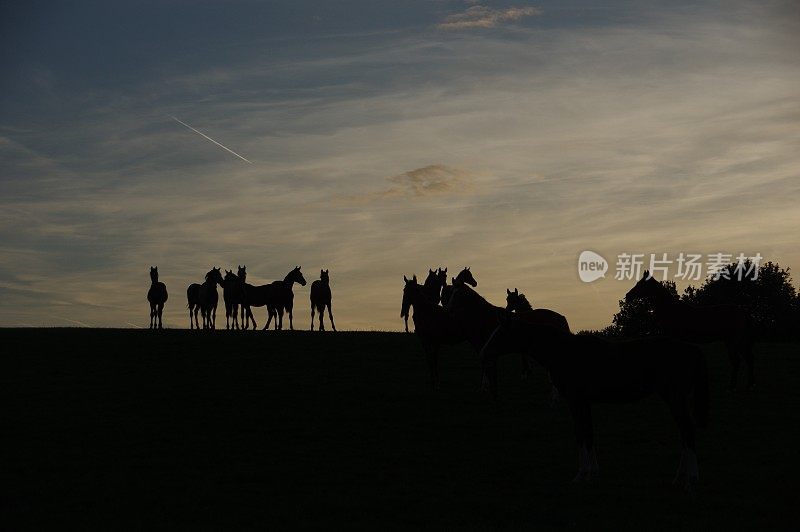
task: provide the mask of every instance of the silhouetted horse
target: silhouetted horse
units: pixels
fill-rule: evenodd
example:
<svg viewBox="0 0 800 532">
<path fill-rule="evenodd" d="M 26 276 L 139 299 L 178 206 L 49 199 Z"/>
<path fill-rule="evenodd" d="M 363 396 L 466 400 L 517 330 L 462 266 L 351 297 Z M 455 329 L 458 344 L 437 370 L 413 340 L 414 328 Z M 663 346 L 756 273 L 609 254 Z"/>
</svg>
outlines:
<svg viewBox="0 0 800 532">
<path fill-rule="evenodd" d="M 566 317 L 549 309 L 533 309 L 531 305 L 524 294 L 519 294 L 517 287 L 513 292 L 507 289 L 507 302 L 506 311 L 513 312 L 521 319 L 527 322 L 542 325 L 546 325 L 568 333 L 570 330 Z M 525 378 L 530 375 L 531 367 L 528 357 L 522 356 L 522 377 Z"/>
<path fill-rule="evenodd" d="M 662 333 L 687 341 L 700 343 L 718 341 L 724 342 L 727 350 L 731 366 L 730 388 L 734 390 L 737 384 L 740 359 L 744 359 L 747 367 L 748 388 L 752 388 L 755 383 L 754 376 L 753 341 L 754 337 L 752 323 L 749 313 L 744 308 L 734 305 L 714 305 L 699 307 L 677 299 L 658 281 L 645 271 L 643 276 L 625 296 L 626 302 L 639 298 L 648 300 L 652 306 L 654 316 Z"/>
<path fill-rule="evenodd" d="M 401 317 L 407 318 L 412 307 L 413 311 L 412 317 L 415 328 L 415 333 L 419 337 L 424 349 L 429 367 L 432 387 L 436 387 L 439 381 L 438 368 L 438 353 L 441 345 L 453 345 L 464 341 L 464 337 L 447 311 L 431 301 L 424 292 L 423 287 L 418 284 L 416 276 L 409 280 L 404 275 L 404 286 L 401 310 Z"/>
<path fill-rule="evenodd" d="M 445 269 L 429 270 L 429 274 L 424 283 L 422 288 L 423 292 L 431 302 L 438 305 L 441 299 L 441 290 L 446 282 L 446 267 Z M 444 278 L 444 284 L 442 281 Z"/>
<path fill-rule="evenodd" d="M 204 329 L 215 329 L 215 323 L 216 311 L 218 304 L 218 298 L 217 285 L 224 286 L 224 281 L 222 277 L 220 267 L 215 267 L 206 274 L 205 281 L 199 288 L 197 296 L 197 304 L 199 307 Z"/>
<path fill-rule="evenodd" d="M 336 331 L 334 320 L 332 315 L 331 304 L 332 296 L 330 287 L 329 274 L 329 270 L 320 270 L 320 279 L 313 282 L 310 291 L 311 315 L 311 330 L 314 331 L 314 319 L 315 309 L 317 309 L 319 314 L 319 330 L 324 332 L 324 322 L 323 324 L 324 311 L 327 305 L 329 317 L 333 331 Z"/>
<path fill-rule="evenodd" d="M 499 316 L 500 321 L 482 350 L 481 357 L 487 373 L 494 375 L 496 371 L 496 360 L 499 353 L 512 349 L 520 350 L 539 362 L 549 372 L 556 387 L 568 403 L 574 421 L 579 453 L 579 469 L 575 481 L 589 480 L 598 473 L 590 405 L 597 403 L 620 403 L 635 402 L 653 394 L 660 396 L 667 404 L 679 427 L 682 441 L 681 460 L 675 480 L 689 490 L 699 477 L 695 449 L 695 425 L 706 426 L 708 419 L 708 379 L 706 361 L 699 347 L 667 337 L 652 337 L 623 341 L 612 341 L 589 335 L 575 335 L 548 326 L 529 323 L 505 313 Z M 690 399 L 695 421 L 690 414 Z"/>
<path fill-rule="evenodd" d="M 251 321 L 253 326 L 253 330 L 257 330 L 257 325 L 252 313 L 251 307 L 257 307 L 266 306 L 266 287 L 269 285 L 255 286 L 246 283 L 246 266 L 238 266 L 237 275 L 241 284 L 242 295 L 241 312 L 242 329 L 247 330 Z"/>
<path fill-rule="evenodd" d="M 234 328 L 239 330 L 239 325 L 238 310 L 243 301 L 243 285 L 238 276 L 231 271 L 226 270 L 223 286 L 223 296 L 226 312 L 226 329 Z"/>
<path fill-rule="evenodd" d="M 477 287 L 477 282 L 472 275 L 469 267 L 465 267 L 455 278 L 452 279 L 452 285 L 444 284 L 441 291 L 441 302 L 443 306 L 447 306 L 449 303 L 455 288 L 462 285 L 467 284 L 473 287 Z"/>
<path fill-rule="evenodd" d="M 499 323 L 498 316 L 506 312 L 503 308 L 491 304 L 465 283 L 455 283 L 453 290 L 446 308 L 461 333 L 477 352 L 481 350 Z M 491 376 L 483 371 L 482 378 L 482 384 L 484 388 L 488 387 L 496 398 L 497 385 L 491 386 L 487 379 Z M 520 353 L 517 349 L 510 348 L 502 353 Z M 523 367 L 528 366 L 523 358 Z"/>
<path fill-rule="evenodd" d="M 162 329 L 162 316 L 164 305 L 168 298 L 167 290 L 164 283 L 158 281 L 158 271 L 157 267 L 150 267 L 151 286 L 147 295 L 147 299 L 150 305 L 150 329 L 156 328 L 156 319 L 158 329 Z"/>
<path fill-rule="evenodd" d="M 290 330 L 293 330 L 293 293 L 292 288 L 295 281 L 302 286 L 306 286 L 306 282 L 300 270 L 301 266 L 297 266 L 289 272 L 283 280 L 274 281 L 268 285 L 270 288 L 266 292 L 269 315 L 267 323 L 264 328 L 266 330 L 269 326 L 270 321 L 275 317 L 275 330 L 282 329 L 282 323 L 284 311 L 288 313 L 290 324 Z"/>
</svg>

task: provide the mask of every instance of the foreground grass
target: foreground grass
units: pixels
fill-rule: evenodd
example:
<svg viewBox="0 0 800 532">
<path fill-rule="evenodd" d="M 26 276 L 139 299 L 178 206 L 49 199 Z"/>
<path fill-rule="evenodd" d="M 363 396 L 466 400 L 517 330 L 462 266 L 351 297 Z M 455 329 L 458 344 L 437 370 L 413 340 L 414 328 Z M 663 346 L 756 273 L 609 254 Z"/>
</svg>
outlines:
<svg viewBox="0 0 800 532">
<path fill-rule="evenodd" d="M 596 486 L 569 485 L 577 465 L 571 420 L 564 404 L 549 409 L 547 381 L 540 371 L 530 381 L 520 382 L 518 357 L 507 358 L 500 369 L 502 398 L 494 403 L 478 391 L 479 377 L 475 355 L 466 348 L 445 350 L 441 359 L 442 387 L 434 392 L 427 388 L 427 369 L 414 335 L 390 333 L 253 333 L 56 329 L 0 331 L 3 440 L 7 449 L 2 471 L 2 528 L 184 526 L 218 528 L 352 525 L 361 528 L 499 528 L 658 529 L 789 528 L 796 525 L 800 394 L 800 353 L 796 344 L 762 344 L 757 347 L 759 387 L 756 392 L 731 394 L 723 390 L 729 371 L 723 354 L 709 350 L 712 380 L 711 427 L 699 435 L 701 482 L 694 502 L 669 485 L 679 458 L 678 434 L 666 408 L 655 399 L 634 405 L 597 407 L 595 417 L 602 479 Z"/>
</svg>

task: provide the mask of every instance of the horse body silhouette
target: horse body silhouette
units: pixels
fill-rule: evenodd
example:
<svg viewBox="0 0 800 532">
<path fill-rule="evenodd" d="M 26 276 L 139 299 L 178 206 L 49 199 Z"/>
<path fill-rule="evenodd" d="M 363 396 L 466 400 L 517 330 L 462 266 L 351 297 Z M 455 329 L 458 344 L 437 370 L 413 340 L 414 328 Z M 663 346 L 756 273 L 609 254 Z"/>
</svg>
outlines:
<svg viewBox="0 0 800 532">
<path fill-rule="evenodd" d="M 409 280 L 404 276 L 404 286 L 401 310 L 401 317 L 407 318 L 412 307 L 413 309 L 412 319 L 415 327 L 415 334 L 419 337 L 424 349 L 429 367 L 432 388 L 438 386 L 439 379 L 438 368 L 438 353 L 441 345 L 452 345 L 465 341 L 464 337 L 448 312 L 442 307 L 432 302 L 425 293 L 423 287 L 418 284 L 416 276 Z"/>
<path fill-rule="evenodd" d="M 422 291 L 431 302 L 438 305 L 441 300 L 441 290 L 446 282 L 446 274 L 447 268 L 443 269 L 439 268 L 436 270 L 429 269 L 429 273 L 422 287 Z"/>
<path fill-rule="evenodd" d="M 203 329 L 215 329 L 215 321 L 216 309 L 218 305 L 218 294 L 216 288 L 217 284 L 224 287 L 224 282 L 219 268 L 213 268 L 206 274 L 204 283 L 200 284 L 194 283 L 187 288 L 187 297 L 190 321 L 190 328 L 200 328 L 197 319 L 197 313 L 200 312 L 203 323 Z M 194 314 L 194 322 L 191 321 Z"/>
<path fill-rule="evenodd" d="M 507 289 L 507 301 L 506 310 L 513 313 L 522 320 L 530 323 L 549 326 L 567 333 L 571 332 L 566 317 L 556 312 L 549 309 L 534 309 L 524 294 L 520 294 L 517 288 L 513 292 Z M 522 377 L 525 378 L 530 375 L 531 370 L 530 359 L 524 355 L 522 358 Z"/>
<path fill-rule="evenodd" d="M 436 270 L 429 269 L 429 273 L 423 285 L 420 287 L 424 296 L 432 303 L 436 305 L 440 304 L 442 289 L 446 284 L 446 276 L 447 268 L 443 269 L 439 268 Z M 405 333 L 408 333 L 408 314 L 400 316 L 404 318 Z M 415 275 L 413 279 L 417 279 Z"/>
<path fill-rule="evenodd" d="M 246 278 L 247 274 L 246 265 L 238 267 L 237 275 L 241 284 L 242 301 L 241 302 L 241 313 L 242 329 L 247 330 L 251 322 L 254 330 L 258 328 L 252 312 L 251 307 L 261 307 L 267 305 L 267 300 L 266 293 L 268 285 L 256 286 L 246 283 Z"/>
<path fill-rule="evenodd" d="M 223 285 L 223 296 L 226 312 L 226 329 L 232 328 L 236 329 L 240 328 L 239 324 L 238 313 L 239 306 L 243 304 L 243 299 L 244 289 L 243 284 L 239 277 L 230 270 L 226 270 Z"/>
<path fill-rule="evenodd" d="M 269 315 L 265 329 L 267 329 L 271 320 L 275 318 L 276 322 L 275 327 L 276 330 L 282 329 L 283 317 L 284 312 L 288 313 L 290 325 L 290 330 L 293 330 L 293 283 L 299 283 L 302 287 L 307 284 L 300 270 L 301 266 L 297 266 L 287 274 L 283 280 L 274 281 L 269 285 L 271 288 L 267 292 Z"/>
<path fill-rule="evenodd" d="M 315 308 L 319 314 L 319 330 L 324 332 L 324 322 L 323 324 L 324 311 L 327 305 L 329 317 L 333 331 L 336 331 L 334 320 L 332 315 L 331 304 L 332 296 L 330 287 L 329 270 L 320 270 L 320 279 L 313 282 L 310 289 L 311 317 L 311 330 L 314 331 L 314 320 Z"/>
<path fill-rule="evenodd" d="M 148 291 L 147 298 L 150 305 L 150 329 L 156 328 L 156 320 L 158 329 L 162 329 L 162 315 L 164 306 L 168 298 L 167 290 L 164 283 L 158 281 L 158 271 L 157 267 L 150 267 L 151 286 Z"/>
<path fill-rule="evenodd" d="M 596 403 L 618 403 L 635 402 L 655 393 L 666 402 L 679 428 L 682 442 L 682 454 L 675 480 L 689 490 L 699 477 L 695 447 L 695 425 L 706 426 L 708 419 L 708 375 L 704 355 L 698 347 L 669 337 L 651 337 L 622 341 L 613 341 L 590 335 L 576 335 L 544 325 L 530 323 L 509 314 L 500 316 L 500 322 L 481 351 L 481 358 L 486 372 L 492 375 L 491 382 L 496 383 L 496 361 L 498 354 L 510 348 L 520 350 L 541 364 L 550 374 L 554 384 L 568 403 L 575 425 L 576 438 L 579 449 L 579 469 L 575 481 L 587 480 L 597 475 L 598 468 L 593 438 L 591 406 Z M 693 422 L 689 406 L 690 399 L 695 418 Z"/>
<path fill-rule="evenodd" d="M 454 290 L 460 286 L 467 284 L 473 287 L 477 287 L 477 282 L 471 272 L 469 267 L 465 267 L 456 277 L 452 279 L 452 285 L 447 285 L 445 276 L 445 283 L 442 287 L 441 294 L 441 301 L 443 306 L 448 306 L 453 294 Z"/>
<path fill-rule="evenodd" d="M 722 341 L 726 347 L 731 366 L 730 388 L 734 389 L 737 385 L 740 359 L 744 360 L 747 367 L 748 388 L 752 388 L 755 384 L 754 374 L 753 345 L 754 336 L 751 318 L 745 308 L 727 304 L 698 307 L 677 299 L 658 281 L 645 271 L 643 276 L 625 296 L 626 301 L 641 298 L 649 300 L 653 308 L 653 315 L 663 333 L 686 341 L 699 343 Z"/>
<path fill-rule="evenodd" d="M 245 283 L 243 312 L 245 310 L 247 315 L 244 319 L 246 328 L 250 319 L 255 330 L 256 326 L 250 307 L 266 306 L 268 315 L 264 330 L 268 329 L 273 317 L 275 321 L 275 330 L 282 329 L 282 323 L 284 311 L 288 312 L 290 323 L 290 329 L 293 329 L 292 315 L 293 305 L 293 293 L 292 288 L 295 281 L 305 287 L 306 282 L 300 270 L 300 265 L 289 272 L 283 280 L 275 281 L 266 285 L 256 286 Z"/>
</svg>

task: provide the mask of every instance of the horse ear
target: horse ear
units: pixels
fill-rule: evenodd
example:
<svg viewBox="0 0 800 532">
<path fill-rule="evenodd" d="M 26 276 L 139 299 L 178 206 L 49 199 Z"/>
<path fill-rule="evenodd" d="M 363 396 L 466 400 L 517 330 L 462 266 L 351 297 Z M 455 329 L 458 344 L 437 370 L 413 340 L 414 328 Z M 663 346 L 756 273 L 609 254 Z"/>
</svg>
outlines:
<svg viewBox="0 0 800 532">
<path fill-rule="evenodd" d="M 415 274 L 414 274 L 412 279 L 414 283 L 417 283 L 417 278 Z"/>
<path fill-rule="evenodd" d="M 404 282 L 407 283 L 409 282 L 407 281 L 409 281 L 405 275 L 404 276 Z"/>
<path fill-rule="evenodd" d="M 465 268 L 469 271 L 470 269 L 470 267 Z"/>
<path fill-rule="evenodd" d="M 517 294 L 518 294 L 518 290 L 515 286 L 515 290 L 514 293 Z"/>
<path fill-rule="evenodd" d="M 443 270 L 446 275 L 447 272 L 447 267 L 445 267 L 444 270 Z"/>
<path fill-rule="evenodd" d="M 650 276 L 649 270 L 645 270 L 643 274 L 643 279 L 648 279 Z"/>
<path fill-rule="evenodd" d="M 510 289 L 507 289 L 507 295 L 510 295 L 511 293 Z"/>
</svg>

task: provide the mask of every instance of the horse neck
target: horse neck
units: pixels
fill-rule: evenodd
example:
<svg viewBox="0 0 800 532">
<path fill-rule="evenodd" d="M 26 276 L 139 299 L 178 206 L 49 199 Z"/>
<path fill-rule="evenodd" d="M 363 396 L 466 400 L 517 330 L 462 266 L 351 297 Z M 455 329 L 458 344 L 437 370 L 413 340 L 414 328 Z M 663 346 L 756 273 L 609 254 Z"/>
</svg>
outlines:
<svg viewBox="0 0 800 532">
<path fill-rule="evenodd" d="M 528 311 L 533 310 L 532 306 L 525 296 L 520 296 L 518 300 L 518 310 L 521 311 Z"/>
<path fill-rule="evenodd" d="M 675 309 L 678 302 L 673 299 L 666 291 L 657 291 L 650 299 L 655 313 L 662 313 L 669 312 Z"/>
<path fill-rule="evenodd" d="M 284 279 L 283 281 L 284 285 L 288 287 L 288 288 L 292 288 L 292 287 L 294 283 L 293 274 L 289 273 Z"/>
</svg>

